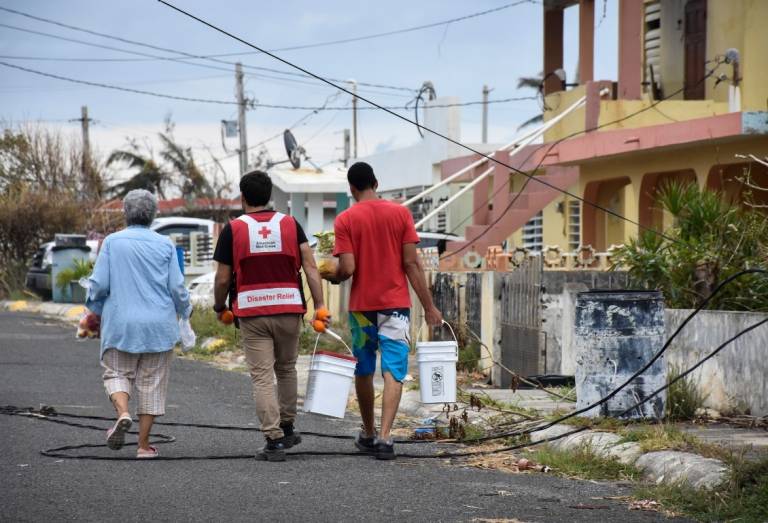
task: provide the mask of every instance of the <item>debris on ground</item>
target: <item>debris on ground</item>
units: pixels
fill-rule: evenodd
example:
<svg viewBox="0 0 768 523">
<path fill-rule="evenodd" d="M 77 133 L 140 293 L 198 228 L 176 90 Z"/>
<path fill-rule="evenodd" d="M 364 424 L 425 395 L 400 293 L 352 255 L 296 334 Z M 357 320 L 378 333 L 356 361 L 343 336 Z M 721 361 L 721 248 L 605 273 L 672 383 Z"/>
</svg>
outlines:
<svg viewBox="0 0 768 523">
<path fill-rule="evenodd" d="M 643 499 L 630 502 L 629 506 L 629 510 L 636 510 L 651 511 L 658 512 L 661 508 L 660 504 L 656 501 L 648 499 Z"/>
</svg>

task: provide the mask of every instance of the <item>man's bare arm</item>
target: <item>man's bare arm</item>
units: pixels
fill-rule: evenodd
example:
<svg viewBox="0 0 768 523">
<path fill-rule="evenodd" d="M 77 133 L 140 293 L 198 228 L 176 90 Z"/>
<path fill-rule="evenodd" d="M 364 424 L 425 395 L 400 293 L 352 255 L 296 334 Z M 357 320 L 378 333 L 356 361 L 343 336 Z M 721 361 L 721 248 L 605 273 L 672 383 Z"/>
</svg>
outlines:
<svg viewBox="0 0 768 523">
<path fill-rule="evenodd" d="M 348 280 L 354 274 L 356 266 L 354 256 L 352 253 L 343 253 L 339 255 L 339 261 L 335 280 L 340 282 Z"/>
<path fill-rule="evenodd" d="M 403 244 L 403 266 L 410 283 L 417 295 L 425 311 L 425 319 L 428 325 L 435 326 L 441 325 L 443 320 L 441 312 L 434 305 L 431 293 L 426 282 L 426 277 L 418 255 L 416 244 L 413 243 Z"/>
<path fill-rule="evenodd" d="M 225 306 L 232 280 L 232 270 L 230 265 L 218 263 L 214 281 L 214 303 L 217 308 Z"/>
<path fill-rule="evenodd" d="M 312 297 L 315 310 L 324 307 L 324 299 L 322 291 L 321 279 L 316 265 L 312 249 L 307 242 L 300 244 L 302 267 L 307 279 L 308 284 Z"/>
</svg>

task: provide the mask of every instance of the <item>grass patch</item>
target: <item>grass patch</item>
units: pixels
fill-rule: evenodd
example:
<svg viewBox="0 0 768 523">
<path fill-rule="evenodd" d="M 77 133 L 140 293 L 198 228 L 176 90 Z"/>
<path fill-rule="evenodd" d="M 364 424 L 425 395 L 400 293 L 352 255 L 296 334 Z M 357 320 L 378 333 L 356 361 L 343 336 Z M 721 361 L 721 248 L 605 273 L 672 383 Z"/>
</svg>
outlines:
<svg viewBox="0 0 768 523">
<path fill-rule="evenodd" d="M 703 407 L 705 401 L 707 396 L 701 393 L 698 383 L 689 376 L 678 381 L 670 386 L 667 391 L 666 412 L 666 418 L 670 420 L 691 420 L 695 418 L 697 410 Z M 673 366 L 668 370 L 667 383 L 677 378 L 682 372 L 680 368 Z"/>
<path fill-rule="evenodd" d="M 577 427 L 590 427 L 591 429 L 610 432 L 617 432 L 631 422 L 626 420 L 616 419 L 618 418 L 602 417 L 594 418 L 577 416 L 567 419 L 561 423 Z M 568 411 L 560 410 L 555 410 L 548 418 L 549 421 L 557 419 L 568 413 Z"/>
<path fill-rule="evenodd" d="M 540 413 L 534 409 L 522 407 L 515 403 L 501 401 L 493 398 L 488 393 L 468 393 L 460 389 L 457 392 L 457 398 L 462 401 L 472 406 L 480 405 L 482 408 L 486 408 L 497 411 L 504 414 L 508 414 L 517 415 L 528 418 L 540 418 Z"/>
<path fill-rule="evenodd" d="M 639 471 L 633 466 L 623 464 L 616 460 L 603 458 L 595 454 L 590 448 L 585 446 L 578 449 L 563 451 L 547 447 L 527 451 L 534 462 L 549 466 L 557 474 L 568 477 L 591 480 L 637 480 L 640 476 Z"/>
<path fill-rule="evenodd" d="M 41 301 L 41 297 L 25 289 L 17 289 L 9 292 L 7 299 L 11 301 Z"/>
<path fill-rule="evenodd" d="M 690 450 L 697 440 L 693 435 L 688 434 L 673 426 L 666 424 L 660 424 L 656 425 L 649 425 L 631 426 L 625 427 L 618 431 L 622 438 L 621 442 L 637 442 L 644 453 L 663 450 Z"/>
<path fill-rule="evenodd" d="M 713 491 L 702 490 L 698 491 L 681 485 L 663 485 L 643 487 L 635 492 L 634 497 L 638 499 L 652 499 L 658 501 L 665 509 L 684 514 L 701 521 L 709 522 L 721 521 L 758 522 L 768 521 L 768 457 L 758 462 L 747 462 L 742 460 L 733 466 L 728 483 L 722 487 Z"/>
<path fill-rule="evenodd" d="M 190 320 L 191 325 L 197 336 L 197 345 L 192 351 L 196 356 L 209 355 L 215 354 L 227 350 L 234 350 L 238 348 L 240 343 L 239 330 L 232 325 L 225 325 L 219 321 L 215 312 L 211 308 L 195 307 L 194 312 Z M 221 338 L 224 342 L 211 350 L 203 349 L 201 344 L 208 338 Z"/>
<path fill-rule="evenodd" d="M 318 337 L 318 332 L 317 334 L 308 322 L 302 328 L 299 340 L 299 354 L 312 354 L 314 350 L 316 341 Z M 320 334 L 317 349 L 319 351 L 325 351 L 347 353 L 346 348 L 336 340 L 329 336 Z M 342 337 L 343 341 L 352 349 L 351 331 L 345 323 L 336 323 L 331 327 L 334 332 Z"/>
<path fill-rule="evenodd" d="M 576 402 L 577 398 L 576 395 L 576 391 L 575 387 L 559 386 L 554 386 L 552 387 L 546 387 L 543 389 L 547 391 L 566 399 L 562 400 L 565 401 Z"/>
<path fill-rule="evenodd" d="M 622 428 L 617 433 L 622 436 L 622 442 L 637 442 L 644 453 L 665 450 L 674 450 L 694 453 L 704 457 L 718 459 L 730 465 L 738 465 L 742 460 L 742 456 L 724 447 L 703 442 L 693 434 L 688 433 L 673 425 L 665 423 L 650 425 L 633 425 Z"/>
<path fill-rule="evenodd" d="M 458 357 L 457 370 L 469 373 L 477 371 L 481 354 L 481 345 L 476 341 L 473 340 L 459 346 L 459 352 Z"/>
</svg>

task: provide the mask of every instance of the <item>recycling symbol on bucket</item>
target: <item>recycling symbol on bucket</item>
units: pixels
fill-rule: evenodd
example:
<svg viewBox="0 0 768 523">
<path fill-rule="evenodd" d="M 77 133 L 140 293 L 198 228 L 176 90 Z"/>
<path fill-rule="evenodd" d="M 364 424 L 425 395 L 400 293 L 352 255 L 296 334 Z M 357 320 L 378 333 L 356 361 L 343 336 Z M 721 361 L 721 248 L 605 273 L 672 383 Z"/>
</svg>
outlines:
<svg viewBox="0 0 768 523">
<path fill-rule="evenodd" d="M 443 376 L 441 371 L 436 371 L 432 373 L 432 381 L 435 382 L 440 382 L 443 380 Z"/>
</svg>

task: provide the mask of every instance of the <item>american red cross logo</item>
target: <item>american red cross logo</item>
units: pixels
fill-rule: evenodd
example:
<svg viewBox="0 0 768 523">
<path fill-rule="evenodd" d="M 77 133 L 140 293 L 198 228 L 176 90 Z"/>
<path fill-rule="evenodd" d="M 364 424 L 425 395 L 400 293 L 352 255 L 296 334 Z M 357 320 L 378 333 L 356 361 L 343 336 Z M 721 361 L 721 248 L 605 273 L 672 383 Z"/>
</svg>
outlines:
<svg viewBox="0 0 768 523">
<path fill-rule="evenodd" d="M 263 226 L 258 232 L 258 234 L 262 235 L 263 239 L 265 239 L 269 236 L 271 235 L 272 231 L 267 226 Z"/>
</svg>

